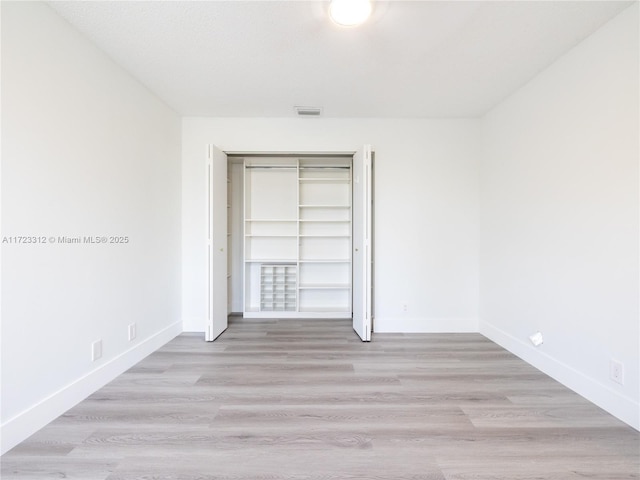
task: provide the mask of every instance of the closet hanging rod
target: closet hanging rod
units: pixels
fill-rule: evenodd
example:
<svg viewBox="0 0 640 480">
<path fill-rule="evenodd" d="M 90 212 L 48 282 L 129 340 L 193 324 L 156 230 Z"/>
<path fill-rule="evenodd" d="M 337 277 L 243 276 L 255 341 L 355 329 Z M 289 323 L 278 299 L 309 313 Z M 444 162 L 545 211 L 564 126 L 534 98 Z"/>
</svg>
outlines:
<svg viewBox="0 0 640 480">
<path fill-rule="evenodd" d="M 294 170 L 298 168 L 295 166 L 283 166 L 263 165 L 246 165 L 245 168 L 252 169 L 290 169 Z"/>
<path fill-rule="evenodd" d="M 338 166 L 318 165 L 304 165 L 306 166 L 301 166 L 298 168 L 303 169 L 343 169 L 348 170 L 352 167 L 348 166 Z"/>
</svg>

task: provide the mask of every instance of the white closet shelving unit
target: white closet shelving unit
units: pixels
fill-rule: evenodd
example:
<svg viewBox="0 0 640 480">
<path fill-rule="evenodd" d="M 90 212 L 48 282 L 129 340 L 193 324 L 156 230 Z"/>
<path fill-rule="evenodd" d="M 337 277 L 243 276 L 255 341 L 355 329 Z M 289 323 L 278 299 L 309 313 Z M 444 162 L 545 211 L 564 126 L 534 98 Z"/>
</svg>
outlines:
<svg viewBox="0 0 640 480">
<path fill-rule="evenodd" d="M 321 317 L 330 318 L 351 318 L 351 241 L 351 187 L 351 157 L 290 158 L 257 157 L 244 159 L 244 316 L 258 318 L 288 317 L 307 318 Z"/>
</svg>

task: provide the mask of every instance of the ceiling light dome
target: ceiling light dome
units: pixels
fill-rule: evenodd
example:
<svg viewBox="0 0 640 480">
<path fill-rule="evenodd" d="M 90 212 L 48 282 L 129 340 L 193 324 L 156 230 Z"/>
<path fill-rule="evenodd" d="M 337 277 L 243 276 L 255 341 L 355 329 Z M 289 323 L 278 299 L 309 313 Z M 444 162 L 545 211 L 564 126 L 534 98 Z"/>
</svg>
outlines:
<svg viewBox="0 0 640 480">
<path fill-rule="evenodd" d="M 372 8 L 370 0 L 332 0 L 329 7 L 329 13 L 333 21 L 342 26 L 355 26 L 361 24 L 368 18 L 371 13 Z"/>
</svg>

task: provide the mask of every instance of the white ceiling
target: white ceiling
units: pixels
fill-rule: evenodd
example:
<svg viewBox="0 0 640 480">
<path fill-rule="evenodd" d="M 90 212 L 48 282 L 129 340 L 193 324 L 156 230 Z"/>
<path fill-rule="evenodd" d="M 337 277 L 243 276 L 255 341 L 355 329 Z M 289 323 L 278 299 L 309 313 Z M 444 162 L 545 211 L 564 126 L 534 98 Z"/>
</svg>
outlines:
<svg viewBox="0 0 640 480">
<path fill-rule="evenodd" d="M 474 117 L 481 116 L 630 4 L 616 1 L 376 1 L 373 15 L 365 25 L 357 28 L 337 27 L 327 17 L 328 2 L 324 1 L 157 1 L 139 2 L 117 1 L 55 1 L 48 4 L 180 114 L 187 116 L 294 116 L 293 105 L 321 106 L 326 117 Z"/>
</svg>

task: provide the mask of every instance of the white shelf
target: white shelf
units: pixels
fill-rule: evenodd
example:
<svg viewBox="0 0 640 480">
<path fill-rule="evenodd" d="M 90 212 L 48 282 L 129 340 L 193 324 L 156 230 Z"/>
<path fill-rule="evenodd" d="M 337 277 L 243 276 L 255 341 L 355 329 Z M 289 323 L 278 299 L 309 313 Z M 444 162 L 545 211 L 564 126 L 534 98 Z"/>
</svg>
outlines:
<svg viewBox="0 0 640 480">
<path fill-rule="evenodd" d="M 297 220 L 300 222 L 311 223 L 331 223 L 329 224 L 338 223 L 350 223 L 352 222 L 348 219 L 332 220 L 326 219 L 301 219 Z"/>
<path fill-rule="evenodd" d="M 310 305 L 308 306 L 299 308 L 299 312 L 350 312 L 351 310 L 350 306 L 342 305 Z"/>
<path fill-rule="evenodd" d="M 338 178 L 340 179 L 332 178 L 315 178 L 311 177 L 307 178 L 303 177 L 300 177 L 299 180 L 302 183 L 329 183 L 333 184 L 338 183 L 343 183 L 347 184 L 350 183 L 350 178 Z"/>
<path fill-rule="evenodd" d="M 299 263 L 349 263 L 352 261 L 349 259 L 301 259 L 300 258 Z"/>
<path fill-rule="evenodd" d="M 285 234 L 245 234 L 245 237 L 250 238 L 257 238 L 261 237 L 274 238 L 297 238 L 298 236 L 299 235 Z"/>
<path fill-rule="evenodd" d="M 297 263 L 297 259 L 274 259 L 260 258 L 257 258 L 253 259 L 246 259 L 245 262 L 248 263 L 280 263 L 284 264 L 289 263 L 294 265 Z"/>
<path fill-rule="evenodd" d="M 351 289 L 351 284 L 301 284 L 297 287 L 300 289 Z"/>
<path fill-rule="evenodd" d="M 304 205 L 299 205 L 300 208 L 316 208 L 337 209 L 344 209 L 351 208 L 351 205 L 345 204 L 336 205 L 318 204 L 306 204 Z"/>
<path fill-rule="evenodd" d="M 302 238 L 351 238 L 351 235 L 341 234 L 335 234 L 337 235 L 329 234 L 300 234 L 299 237 Z"/>
<path fill-rule="evenodd" d="M 299 220 L 295 219 L 245 219 L 245 222 L 296 222 Z"/>
</svg>

